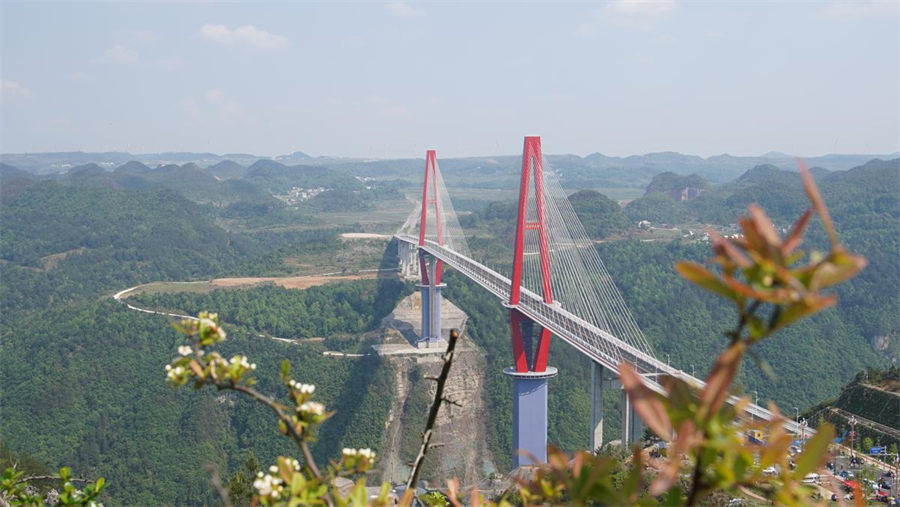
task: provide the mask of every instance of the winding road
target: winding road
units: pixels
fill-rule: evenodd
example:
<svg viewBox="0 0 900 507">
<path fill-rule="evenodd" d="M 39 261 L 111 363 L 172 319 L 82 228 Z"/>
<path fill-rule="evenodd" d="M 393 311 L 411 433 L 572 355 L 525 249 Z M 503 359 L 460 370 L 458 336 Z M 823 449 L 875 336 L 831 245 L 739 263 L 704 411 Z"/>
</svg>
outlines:
<svg viewBox="0 0 900 507">
<path fill-rule="evenodd" d="M 122 303 L 129 309 L 135 311 L 147 314 L 164 316 L 177 319 L 198 320 L 197 317 L 182 314 L 153 310 L 139 307 L 131 304 L 126 301 L 129 294 L 138 289 L 151 284 L 147 283 L 138 285 L 119 291 L 112 296 L 115 301 Z M 266 338 L 294 345 L 299 345 L 303 343 L 318 342 L 323 340 L 319 338 L 296 339 L 279 337 L 257 333 L 255 336 L 262 338 Z M 367 356 L 372 354 L 347 353 L 339 351 L 323 351 L 321 355 L 331 357 L 342 357 L 355 358 Z M 360 272 L 370 273 L 371 272 L 395 272 L 399 269 L 377 269 L 372 269 L 360 270 Z M 318 278 L 330 276 L 341 275 L 340 271 L 315 275 L 309 275 L 309 278 Z M 181 284 L 186 285 L 204 283 L 210 283 L 206 281 L 183 281 L 181 282 L 165 282 L 171 284 Z"/>
</svg>

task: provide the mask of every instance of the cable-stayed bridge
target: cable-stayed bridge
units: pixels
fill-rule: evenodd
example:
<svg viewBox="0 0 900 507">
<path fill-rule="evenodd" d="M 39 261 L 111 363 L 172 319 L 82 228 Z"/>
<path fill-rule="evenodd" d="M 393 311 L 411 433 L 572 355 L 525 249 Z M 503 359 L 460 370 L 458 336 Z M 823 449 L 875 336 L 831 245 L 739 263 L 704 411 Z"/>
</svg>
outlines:
<svg viewBox="0 0 900 507">
<path fill-rule="evenodd" d="M 634 367 L 642 376 L 646 385 L 661 394 L 666 394 L 658 380 L 660 375 L 670 375 L 702 388 L 704 382 L 658 359 L 635 321 L 572 207 L 555 174 L 545 166 L 539 136 L 525 137 L 512 270 L 509 277 L 473 259 L 453 208 L 433 150 L 427 151 L 425 176 L 421 206 L 395 236 L 400 246 L 401 269 L 406 273 L 421 275 L 422 311 L 422 346 L 436 345 L 441 339 L 440 308 L 443 264 L 447 264 L 497 296 L 509 310 L 515 366 L 504 371 L 514 379 L 515 389 L 513 430 L 514 465 L 527 464 L 531 460 L 515 451 L 524 449 L 538 460 L 546 461 L 547 379 L 556 375 L 557 369 L 546 364 L 551 334 L 561 338 L 593 361 L 591 448 L 602 444 L 603 408 L 602 390 L 612 384 L 623 361 Z M 623 441 L 634 441 L 640 439 L 642 428 L 627 399 L 623 396 Z M 745 410 L 749 417 L 770 419 L 775 416 L 765 408 L 751 403 Z M 791 433 L 800 433 L 799 424 L 785 419 L 784 425 Z"/>
</svg>

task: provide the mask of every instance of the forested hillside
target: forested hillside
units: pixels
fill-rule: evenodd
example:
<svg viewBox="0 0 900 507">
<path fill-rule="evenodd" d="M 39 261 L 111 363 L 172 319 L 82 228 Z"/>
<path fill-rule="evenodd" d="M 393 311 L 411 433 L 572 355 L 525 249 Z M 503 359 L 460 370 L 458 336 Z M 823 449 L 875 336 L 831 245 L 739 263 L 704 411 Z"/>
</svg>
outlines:
<svg viewBox="0 0 900 507">
<path fill-rule="evenodd" d="M 219 210 L 184 197 L 193 188 L 187 185 L 176 192 L 146 178 L 154 170 L 132 164 L 117 173 L 86 166 L 63 178 L 37 178 L 3 167 L 4 188 L 0 242 L 3 317 L 0 329 L 0 383 L 3 387 L 3 415 L 0 419 L 0 440 L 6 450 L 32 458 L 49 469 L 70 465 L 77 475 L 106 477 L 110 485 L 107 498 L 117 504 L 196 504 L 213 502 L 205 464 L 214 463 L 225 477 L 239 469 L 251 451 L 266 462 L 289 450 L 266 411 L 238 398 L 207 393 L 177 393 L 165 385 L 163 368 L 181 342 L 165 318 L 130 311 L 109 297 L 120 289 L 151 281 L 207 279 L 219 276 L 280 274 L 348 265 L 378 266 L 384 252 L 362 255 L 336 239 L 336 229 L 228 231 L 219 226 Z M 378 394 L 390 390 L 391 379 L 374 358 L 332 359 L 322 357 L 323 344 L 307 343 L 300 347 L 257 336 L 261 333 L 326 337 L 326 343 L 355 336 L 374 327 L 405 289 L 398 282 L 368 280 L 295 292 L 273 287 L 216 293 L 199 302 L 208 309 L 220 308 L 230 321 L 225 353 L 246 352 L 260 365 L 261 389 L 274 393 L 279 362 L 288 357 L 304 380 L 318 385 L 321 399 L 338 412 L 313 451 L 323 460 L 345 446 L 378 448 L 381 426 L 387 411 Z"/>
<path fill-rule="evenodd" d="M 109 483 L 108 498 L 117 504 L 140 505 L 210 503 L 214 498 L 204 466 L 212 462 L 225 477 L 237 470 L 252 451 L 263 462 L 272 461 L 277 454 L 289 454 L 293 446 L 279 434 L 268 409 L 234 396 L 208 392 L 174 391 L 164 383 L 163 365 L 177 355 L 177 346 L 185 343 L 164 318 L 127 310 L 123 304 L 108 301 L 43 312 L 39 321 L 3 328 L 0 381 L 4 387 L 4 416 L 0 420 L 0 434 L 12 450 L 30 455 L 51 468 L 66 464 L 86 476 L 105 476 Z M 381 403 L 381 393 L 391 390 L 391 379 L 376 357 L 354 359 L 322 357 L 323 345 L 312 343 L 296 346 L 256 336 L 257 329 L 232 325 L 222 352 L 228 356 L 237 352 L 249 355 L 258 365 L 261 391 L 274 394 L 280 389 L 276 376 L 282 359 L 291 359 L 298 379 L 317 385 L 317 398 L 338 411 L 313 451 L 322 462 L 345 446 L 378 448 L 388 407 Z"/>
<path fill-rule="evenodd" d="M 267 413 L 239 399 L 214 393 L 175 393 L 164 385 L 162 367 L 174 354 L 179 340 L 164 318 L 129 311 L 109 298 L 115 292 L 144 282 L 316 273 L 393 266 L 395 252 L 379 244 L 344 242 L 337 233 L 363 230 L 357 222 L 390 207 L 410 207 L 398 191 L 404 183 L 380 180 L 375 188 L 347 174 L 348 168 L 297 168 L 267 162 L 253 167 L 223 163 L 216 168 L 127 164 L 111 172 L 98 166 L 82 166 L 61 177 L 38 176 L 2 166 L 0 260 L 2 327 L 0 385 L 4 386 L 4 416 L 0 421 L 3 444 L 52 468 L 70 464 L 79 474 L 108 477 L 114 504 L 212 502 L 204 463 L 216 463 L 224 477 L 238 470 L 252 449 L 263 463 L 286 451 Z M 573 193 L 570 200 L 659 358 L 700 377 L 726 342 L 721 333 L 732 325 L 733 309 L 684 282 L 671 267 L 679 259 L 705 260 L 710 254 L 707 242 L 691 238 L 651 242 L 632 239 L 637 218 L 674 224 L 710 224 L 726 230 L 750 202 L 761 202 L 782 227 L 807 206 L 797 174 L 764 165 L 720 186 L 680 175 L 647 176 L 648 194 L 624 207 L 593 189 Z M 365 351 L 367 334 L 410 288 L 383 278 L 295 291 L 272 286 L 194 294 L 138 293 L 130 300 L 142 306 L 192 313 L 206 309 L 219 312 L 230 329 L 224 353 L 246 353 L 259 364 L 262 391 L 274 393 L 277 365 L 284 357 L 293 360 L 298 377 L 318 385 L 323 401 L 338 412 L 322 433 L 314 451 L 324 459 L 346 446 L 378 448 L 388 411 L 379 394 L 394 388 L 376 356 L 337 359 L 321 356 L 325 347 Z M 755 350 L 776 374 L 770 378 L 752 361 L 742 369 L 738 384 L 787 409 L 809 407 L 837 392 L 842 384 L 864 367 L 884 364 L 897 350 L 900 309 L 897 294 L 900 213 L 897 160 L 877 161 L 846 171 L 815 171 L 844 243 L 870 260 L 862 275 L 838 289 L 839 306 L 784 332 Z M 469 315 L 468 333 L 488 357 L 485 375 L 488 441 L 500 468 L 509 467 L 511 384 L 501 369 L 511 363 L 507 314 L 496 298 L 449 270 L 445 295 Z M 549 362 L 561 371 L 550 384 L 549 440 L 570 451 L 588 444 L 590 362 L 566 344 L 554 338 Z M 460 218 L 475 256 L 495 266 L 508 264 L 514 228 L 515 202 L 486 203 Z M 300 183 L 332 188 L 306 201 L 288 205 L 270 194 Z M 326 342 L 282 343 L 267 336 L 286 338 L 324 337 Z M 824 244 L 824 234 L 814 225 L 806 249 Z M 606 426 L 608 439 L 617 438 L 618 419 L 612 416 Z M 703 191 L 685 196 L 684 187 Z M 617 394 L 609 393 L 610 411 Z"/>
<path fill-rule="evenodd" d="M 213 217 L 199 206 L 168 190 L 153 188 L 142 191 L 131 191 L 91 186 L 67 186 L 46 180 L 33 185 L 3 205 L 3 230 L 0 239 L 0 269 L 2 273 L 2 303 L 5 311 L 40 308 L 79 298 L 89 298 L 103 291 L 147 281 L 188 279 L 224 273 L 248 259 L 263 254 L 261 246 L 247 238 L 229 233 L 214 224 Z"/>
</svg>

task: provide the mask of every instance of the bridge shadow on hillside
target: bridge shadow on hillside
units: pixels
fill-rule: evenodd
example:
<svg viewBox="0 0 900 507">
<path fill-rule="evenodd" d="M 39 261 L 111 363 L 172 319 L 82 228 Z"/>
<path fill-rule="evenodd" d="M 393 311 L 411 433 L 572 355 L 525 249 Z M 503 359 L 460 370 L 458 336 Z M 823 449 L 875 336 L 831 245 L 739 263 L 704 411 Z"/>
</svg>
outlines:
<svg viewBox="0 0 900 507">
<path fill-rule="evenodd" d="M 417 333 L 413 325 L 404 321 L 394 320 L 391 325 L 392 329 L 398 331 L 411 347 L 417 347 L 420 337 L 420 333 Z"/>
<path fill-rule="evenodd" d="M 375 355 L 360 358 L 354 361 L 350 368 L 349 378 L 341 385 L 340 394 L 333 406 L 328 408 L 335 411 L 334 415 L 320 427 L 313 449 L 315 457 L 320 463 L 325 463 L 329 458 L 340 457 L 341 447 L 377 447 L 380 441 L 380 433 L 371 433 L 372 424 L 383 427 L 383 421 L 371 421 L 373 414 L 363 412 L 368 397 L 375 396 L 383 397 L 385 393 L 373 392 L 371 385 L 376 378 L 378 369 L 383 367 L 380 356 Z M 378 435 L 373 441 L 361 441 L 362 437 Z M 346 361 L 346 359 L 331 359 L 337 361 Z"/>
<path fill-rule="evenodd" d="M 321 428 L 313 448 L 316 459 L 322 463 L 330 457 L 339 456 L 342 447 L 377 447 L 380 442 L 380 436 L 384 426 L 384 420 L 374 420 L 372 411 L 378 409 L 391 387 L 388 381 L 390 374 L 379 374 L 379 369 L 386 367 L 380 357 L 374 354 L 354 360 L 351 366 L 348 377 L 341 387 L 340 394 L 331 408 L 337 412 Z M 398 247 L 396 240 L 390 240 L 382 256 L 378 267 L 380 271 L 377 277 L 374 310 L 370 330 L 376 328 L 408 291 L 407 285 L 400 279 L 396 271 L 387 271 L 396 269 L 399 262 L 397 253 Z M 373 435 L 379 435 L 375 441 L 362 440 Z M 348 359 L 334 359 L 344 361 Z"/>
<path fill-rule="evenodd" d="M 400 278 L 398 268 L 399 263 L 398 250 L 398 243 L 397 239 L 391 239 L 383 253 L 378 266 L 379 271 L 377 277 L 375 300 L 375 313 L 372 327 L 379 325 L 383 318 L 392 311 L 400 299 L 405 296 L 408 291 L 405 282 Z"/>
</svg>

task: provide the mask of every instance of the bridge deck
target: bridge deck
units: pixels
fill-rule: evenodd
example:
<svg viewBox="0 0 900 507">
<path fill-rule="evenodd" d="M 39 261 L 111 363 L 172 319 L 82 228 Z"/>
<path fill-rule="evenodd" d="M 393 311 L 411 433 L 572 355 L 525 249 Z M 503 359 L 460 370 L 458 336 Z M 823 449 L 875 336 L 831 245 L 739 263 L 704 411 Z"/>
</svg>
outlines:
<svg viewBox="0 0 900 507">
<path fill-rule="evenodd" d="M 523 287 L 521 291 L 520 302 L 515 308 L 598 363 L 617 373 L 619 365 L 622 361 L 628 362 L 643 376 L 645 384 L 658 393 L 665 394 L 663 387 L 655 380 L 660 373 L 679 378 L 701 389 L 705 386 L 704 382 L 641 351 L 603 330 L 569 312 L 558 304 L 545 304 L 541 297 Z M 505 304 L 509 301 L 511 283 L 510 279 L 466 256 L 453 251 L 432 241 L 426 241 L 424 246 L 418 247 L 418 238 L 403 234 L 396 234 L 395 239 L 420 248 L 452 267 L 495 295 Z M 769 410 L 751 403 L 745 410 L 748 415 L 770 421 L 774 416 Z M 800 428 L 796 422 L 786 419 L 783 426 L 791 433 L 800 434 Z M 733 395 L 728 401 L 734 405 L 739 399 Z M 614 350 L 614 355 L 606 351 Z M 806 433 L 813 433 L 807 428 Z"/>
</svg>

